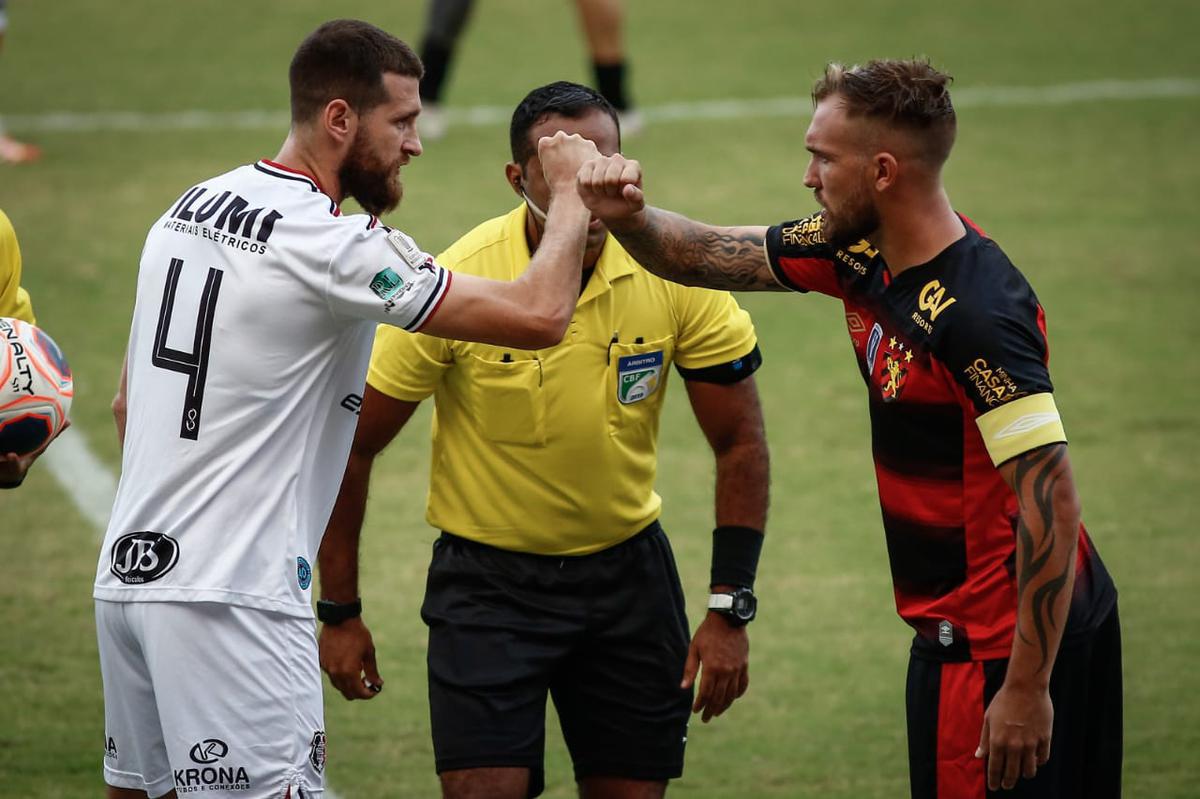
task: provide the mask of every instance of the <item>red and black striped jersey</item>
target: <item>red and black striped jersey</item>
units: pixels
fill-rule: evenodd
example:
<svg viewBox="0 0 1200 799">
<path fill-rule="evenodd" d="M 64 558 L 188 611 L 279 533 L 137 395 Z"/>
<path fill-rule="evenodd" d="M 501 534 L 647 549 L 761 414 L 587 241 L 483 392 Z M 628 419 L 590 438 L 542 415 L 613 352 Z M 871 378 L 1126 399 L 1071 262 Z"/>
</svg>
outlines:
<svg viewBox="0 0 1200 799">
<path fill-rule="evenodd" d="M 916 631 L 915 652 L 943 660 L 983 660 L 1009 656 L 1016 619 L 1015 531 L 1018 518 L 1017 499 L 996 468 L 1002 462 L 1043 445 L 1067 441 L 1052 395 L 1044 313 L 1030 285 L 998 246 L 964 216 L 966 234 L 928 262 L 892 275 L 882 257 L 866 240 L 842 250 L 825 242 L 822 214 L 769 228 L 765 253 L 778 282 L 798 292 L 815 291 L 842 299 L 856 358 L 868 390 L 874 461 L 898 612 Z M 1066 635 L 1085 633 L 1102 622 L 1116 598 L 1115 587 L 1084 529 L 1080 531 L 1075 588 Z"/>
</svg>

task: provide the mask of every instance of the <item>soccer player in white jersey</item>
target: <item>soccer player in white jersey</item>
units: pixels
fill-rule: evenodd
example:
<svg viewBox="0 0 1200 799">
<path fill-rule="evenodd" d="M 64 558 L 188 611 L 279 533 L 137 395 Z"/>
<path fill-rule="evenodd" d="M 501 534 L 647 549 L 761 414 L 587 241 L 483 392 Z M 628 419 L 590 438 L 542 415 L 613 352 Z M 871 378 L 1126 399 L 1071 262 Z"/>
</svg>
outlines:
<svg viewBox="0 0 1200 799">
<path fill-rule="evenodd" d="M 589 215 L 573 189 L 581 162 L 598 154 L 592 142 L 562 133 L 538 143 L 552 195 L 546 234 L 529 271 L 513 283 L 449 274 L 402 232 L 388 229 L 377 219 L 400 201 L 399 168 L 422 151 L 418 135 L 420 61 L 405 43 L 366 23 L 344 20 L 324 24 L 302 42 L 290 66 L 292 127 L 279 155 L 207 180 L 185 191 L 152 227 L 143 250 L 122 392 L 128 399 L 121 481 L 98 567 L 94 592 L 105 702 L 105 774 L 110 799 L 202 793 L 207 797 L 314 797 L 322 795 L 325 754 L 320 674 L 310 600 L 311 570 L 348 455 L 376 321 L 436 335 L 532 349 L 559 342 L 574 310 Z M 342 216 L 339 202 L 353 196 L 372 215 Z"/>
</svg>

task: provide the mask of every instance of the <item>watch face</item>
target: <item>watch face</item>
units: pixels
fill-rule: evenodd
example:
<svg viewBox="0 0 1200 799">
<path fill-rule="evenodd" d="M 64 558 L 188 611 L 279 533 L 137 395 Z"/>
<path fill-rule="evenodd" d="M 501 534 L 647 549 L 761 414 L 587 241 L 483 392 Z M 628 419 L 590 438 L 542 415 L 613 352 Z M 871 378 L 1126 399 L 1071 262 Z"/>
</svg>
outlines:
<svg viewBox="0 0 1200 799">
<path fill-rule="evenodd" d="M 756 599 L 753 594 L 743 593 L 734 596 L 733 610 L 734 614 L 740 619 L 748 621 L 754 618 L 756 610 Z"/>
</svg>

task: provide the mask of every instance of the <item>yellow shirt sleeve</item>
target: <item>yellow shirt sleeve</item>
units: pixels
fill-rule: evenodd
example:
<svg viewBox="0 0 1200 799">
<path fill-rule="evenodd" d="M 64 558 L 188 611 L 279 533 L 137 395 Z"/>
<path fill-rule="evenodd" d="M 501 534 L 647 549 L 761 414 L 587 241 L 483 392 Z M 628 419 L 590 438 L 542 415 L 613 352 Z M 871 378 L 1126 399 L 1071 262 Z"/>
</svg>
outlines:
<svg viewBox="0 0 1200 799">
<path fill-rule="evenodd" d="M 678 316 L 679 332 L 677 336 L 674 360 L 683 369 L 702 369 L 730 362 L 749 354 L 757 344 L 756 334 L 749 314 L 741 308 L 729 292 L 683 286 L 671 284 Z"/>
<path fill-rule="evenodd" d="M 377 329 L 367 377 L 368 384 L 387 396 L 404 401 L 419 402 L 430 396 L 434 392 L 444 373 L 453 362 L 448 340 L 417 333 L 411 333 L 387 324 L 380 324 Z"/>
<path fill-rule="evenodd" d="M 8 217 L 0 210 L 0 316 L 17 318 L 32 324 L 36 323 L 28 293 L 20 285 L 22 264 L 20 251 L 15 232 Z"/>
</svg>

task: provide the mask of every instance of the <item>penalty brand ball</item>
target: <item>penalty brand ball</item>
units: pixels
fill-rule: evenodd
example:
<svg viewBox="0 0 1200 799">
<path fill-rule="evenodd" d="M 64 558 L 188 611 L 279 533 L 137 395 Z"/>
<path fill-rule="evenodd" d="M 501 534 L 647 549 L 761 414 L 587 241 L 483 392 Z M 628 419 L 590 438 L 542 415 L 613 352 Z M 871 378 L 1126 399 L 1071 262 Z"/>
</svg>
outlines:
<svg viewBox="0 0 1200 799">
<path fill-rule="evenodd" d="M 38 327 L 17 319 L 0 317 L 0 454 L 11 453 L 25 455 L 35 451 L 60 432 L 66 422 L 73 394 L 73 380 L 67 361 L 54 341 Z"/>
</svg>

